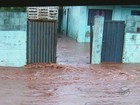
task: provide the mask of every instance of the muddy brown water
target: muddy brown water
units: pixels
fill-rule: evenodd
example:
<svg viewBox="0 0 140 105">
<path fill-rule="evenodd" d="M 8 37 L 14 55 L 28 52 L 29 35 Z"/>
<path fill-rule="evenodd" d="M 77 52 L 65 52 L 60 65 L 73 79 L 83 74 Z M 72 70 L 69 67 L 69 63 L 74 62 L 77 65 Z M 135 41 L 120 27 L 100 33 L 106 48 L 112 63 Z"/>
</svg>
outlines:
<svg viewBox="0 0 140 105">
<path fill-rule="evenodd" d="M 82 66 L 82 67 L 57 64 L 38 64 L 36 65 L 29 65 L 22 68 L 0 67 L 0 105 L 140 105 L 140 65 L 120 64 L 110 64 L 92 65 Z"/>
<path fill-rule="evenodd" d="M 96 65 L 91 65 L 86 63 L 89 63 L 89 44 L 80 44 L 67 37 L 63 37 L 58 39 L 57 56 L 57 64 L 36 64 L 28 65 L 24 67 L 17 68 L 9 67 L 0 67 L 0 105 L 140 105 L 140 64 L 123 64 L 107 63 Z"/>
<path fill-rule="evenodd" d="M 90 62 L 90 43 L 79 43 L 75 40 L 74 40 L 71 38 L 65 36 L 61 34 L 57 34 L 61 37 L 58 38 L 57 49 L 57 63 L 61 64 L 70 65 L 78 65 L 89 64 Z"/>
</svg>

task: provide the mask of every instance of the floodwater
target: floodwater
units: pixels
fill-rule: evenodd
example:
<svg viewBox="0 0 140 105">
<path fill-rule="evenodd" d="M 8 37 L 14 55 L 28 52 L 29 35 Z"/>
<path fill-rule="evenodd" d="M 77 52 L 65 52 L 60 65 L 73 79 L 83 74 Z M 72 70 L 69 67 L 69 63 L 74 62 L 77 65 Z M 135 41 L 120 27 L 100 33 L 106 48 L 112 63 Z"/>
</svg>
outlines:
<svg viewBox="0 0 140 105">
<path fill-rule="evenodd" d="M 73 45 L 71 46 L 67 44 L 58 43 L 60 49 L 61 48 L 68 49 L 72 47 L 76 50 L 69 50 L 76 54 L 71 56 L 69 52 L 67 56 L 64 51 L 59 51 L 58 56 L 58 60 L 58 64 L 37 64 L 27 65 L 24 67 L 17 68 L 9 67 L 0 67 L 0 105 L 140 105 L 140 64 L 124 64 L 106 63 L 97 65 L 93 65 L 87 64 L 89 59 L 88 60 L 89 55 L 88 51 L 84 50 L 85 52 L 85 57 L 83 52 L 77 54 L 73 52 L 82 51 L 75 46 L 83 46 L 81 45 Z M 72 42 L 72 44 L 76 44 L 76 42 Z M 67 58 L 72 56 L 72 58 L 70 59 Z M 64 41 L 68 42 L 69 39 Z M 59 58 L 63 56 L 65 58 Z M 80 54 L 83 55 L 81 58 Z M 61 53 L 59 53 L 62 52 L 62 56 Z"/>
<path fill-rule="evenodd" d="M 62 64 L 77 65 L 89 64 L 90 62 L 90 44 L 88 43 L 79 43 L 75 40 L 74 40 L 71 38 L 65 36 L 63 35 L 62 37 L 62 34 L 58 34 L 57 52 L 57 62 L 58 64 Z"/>
</svg>

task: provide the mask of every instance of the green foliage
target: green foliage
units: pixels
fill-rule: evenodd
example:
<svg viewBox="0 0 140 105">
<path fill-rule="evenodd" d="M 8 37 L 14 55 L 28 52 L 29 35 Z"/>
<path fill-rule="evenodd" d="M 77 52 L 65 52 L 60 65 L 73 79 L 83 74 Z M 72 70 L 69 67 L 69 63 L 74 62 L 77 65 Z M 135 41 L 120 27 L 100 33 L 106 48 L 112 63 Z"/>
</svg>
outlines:
<svg viewBox="0 0 140 105">
<path fill-rule="evenodd" d="M 26 7 L 0 7 L 0 12 L 26 12 Z"/>
</svg>

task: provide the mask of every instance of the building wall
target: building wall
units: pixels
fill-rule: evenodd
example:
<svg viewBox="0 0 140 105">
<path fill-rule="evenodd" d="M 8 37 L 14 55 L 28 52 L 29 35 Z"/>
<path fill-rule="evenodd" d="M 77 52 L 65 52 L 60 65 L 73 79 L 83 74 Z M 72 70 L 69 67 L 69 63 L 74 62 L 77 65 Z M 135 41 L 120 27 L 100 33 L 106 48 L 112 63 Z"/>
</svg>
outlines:
<svg viewBox="0 0 140 105">
<path fill-rule="evenodd" d="M 18 66 L 16 67 L 20 66 L 24 66 L 26 63 L 26 32 L 24 31 L 0 31 L 0 66 L 16 66 L 14 67 Z"/>
<path fill-rule="evenodd" d="M 140 63 L 140 58 L 139 60 L 140 56 L 140 34 L 138 31 L 137 33 L 137 28 L 140 28 L 140 16 L 128 16 L 126 20 L 126 24 L 125 37 L 124 44 L 123 59 L 123 63 Z"/>
<path fill-rule="evenodd" d="M 69 36 L 75 39 L 76 40 L 78 40 L 79 31 L 80 27 L 79 28 L 80 21 L 79 17 L 80 13 L 80 7 L 77 6 L 71 7 L 70 6 L 68 7 L 63 8 L 65 9 L 63 13 L 63 17 L 62 30 L 63 33 L 66 34 L 67 22 L 67 10 L 69 7 L 69 15 L 68 30 L 68 36 Z"/>
<path fill-rule="evenodd" d="M 131 10 L 140 10 L 140 8 L 123 8 L 120 6 L 87 6 L 89 7 L 85 6 L 72 6 L 70 7 L 63 7 L 66 8 L 70 8 L 70 13 L 69 17 L 70 21 L 69 26 L 69 36 L 74 38 L 75 39 L 79 42 L 90 42 L 90 26 L 87 25 L 88 17 L 88 9 L 112 9 L 113 11 L 112 16 L 112 20 L 121 20 L 125 21 L 127 16 L 131 16 Z M 63 15 L 63 24 L 62 26 L 63 30 L 64 35 L 66 31 L 66 16 L 68 15 Z"/>
<path fill-rule="evenodd" d="M 24 66 L 26 63 L 26 30 L 27 24 L 26 13 L 12 12 L 0 12 L 0 44 L 0 66 L 10 66 L 17 67 Z"/>
<path fill-rule="evenodd" d="M 139 60 L 140 56 L 140 33 L 126 33 L 125 36 L 124 46 L 123 59 L 123 63 L 140 63 L 140 58 Z"/>
<path fill-rule="evenodd" d="M 19 30 L 26 31 L 26 29 L 27 21 L 26 16 L 27 18 L 26 13 L 22 12 L 0 12 L 0 31 L 10 31 L 8 30 L 13 31 Z"/>
<path fill-rule="evenodd" d="M 87 7 L 85 6 L 81 6 L 80 9 L 80 15 L 79 20 L 80 18 L 80 24 L 79 29 L 80 27 L 79 31 L 78 42 L 89 42 L 90 40 L 89 36 L 90 38 L 90 26 L 87 25 L 88 11 Z"/>
<path fill-rule="evenodd" d="M 127 16 L 126 21 L 125 32 L 128 33 L 137 33 L 137 28 L 140 28 L 140 16 Z"/>
<path fill-rule="evenodd" d="M 69 7 L 64 7 L 63 10 L 63 18 L 62 22 L 61 31 L 63 34 L 66 34 L 66 30 L 67 20 L 67 8 Z"/>
<path fill-rule="evenodd" d="M 80 7 L 76 6 L 78 7 L 72 7 L 74 8 L 70 7 L 69 14 L 69 22 L 68 26 L 69 24 L 68 31 L 68 35 L 73 38 L 77 40 L 78 40 L 78 37 L 80 33 L 80 29 L 79 31 L 80 27 L 80 21 L 79 17 L 80 13 Z"/>
</svg>

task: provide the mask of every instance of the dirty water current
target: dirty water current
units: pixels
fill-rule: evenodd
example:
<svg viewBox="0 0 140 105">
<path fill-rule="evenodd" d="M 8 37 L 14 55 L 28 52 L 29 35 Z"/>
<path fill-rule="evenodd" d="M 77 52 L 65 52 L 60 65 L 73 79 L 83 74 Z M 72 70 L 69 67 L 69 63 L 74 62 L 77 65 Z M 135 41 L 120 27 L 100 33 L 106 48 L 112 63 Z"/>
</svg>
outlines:
<svg viewBox="0 0 140 105">
<path fill-rule="evenodd" d="M 77 48 L 73 45 L 70 46 L 66 44 L 58 43 L 59 47 L 57 48 L 64 48 L 66 51 L 59 50 L 57 55 L 58 59 L 57 64 L 44 64 L 42 63 L 25 65 L 24 67 L 0 67 L 0 105 L 140 105 L 140 64 L 131 64 L 105 63 L 93 65 L 88 64 L 89 62 L 89 51 L 87 51 L 88 47 L 85 48 L 87 49 L 82 51 Z M 72 46 L 76 49 L 74 50 L 70 50 Z M 70 53 L 76 54 L 71 56 Z M 82 45 L 78 45 L 76 45 L 81 47 L 82 49 Z M 80 57 L 80 52 L 85 52 L 82 53 Z M 84 47 L 89 45 L 83 45 Z M 69 52 L 66 55 L 65 52 Z M 70 42 L 73 44 L 75 42 Z M 75 53 L 81 51 L 77 54 Z M 61 41 L 61 39 L 58 40 Z"/>
</svg>

